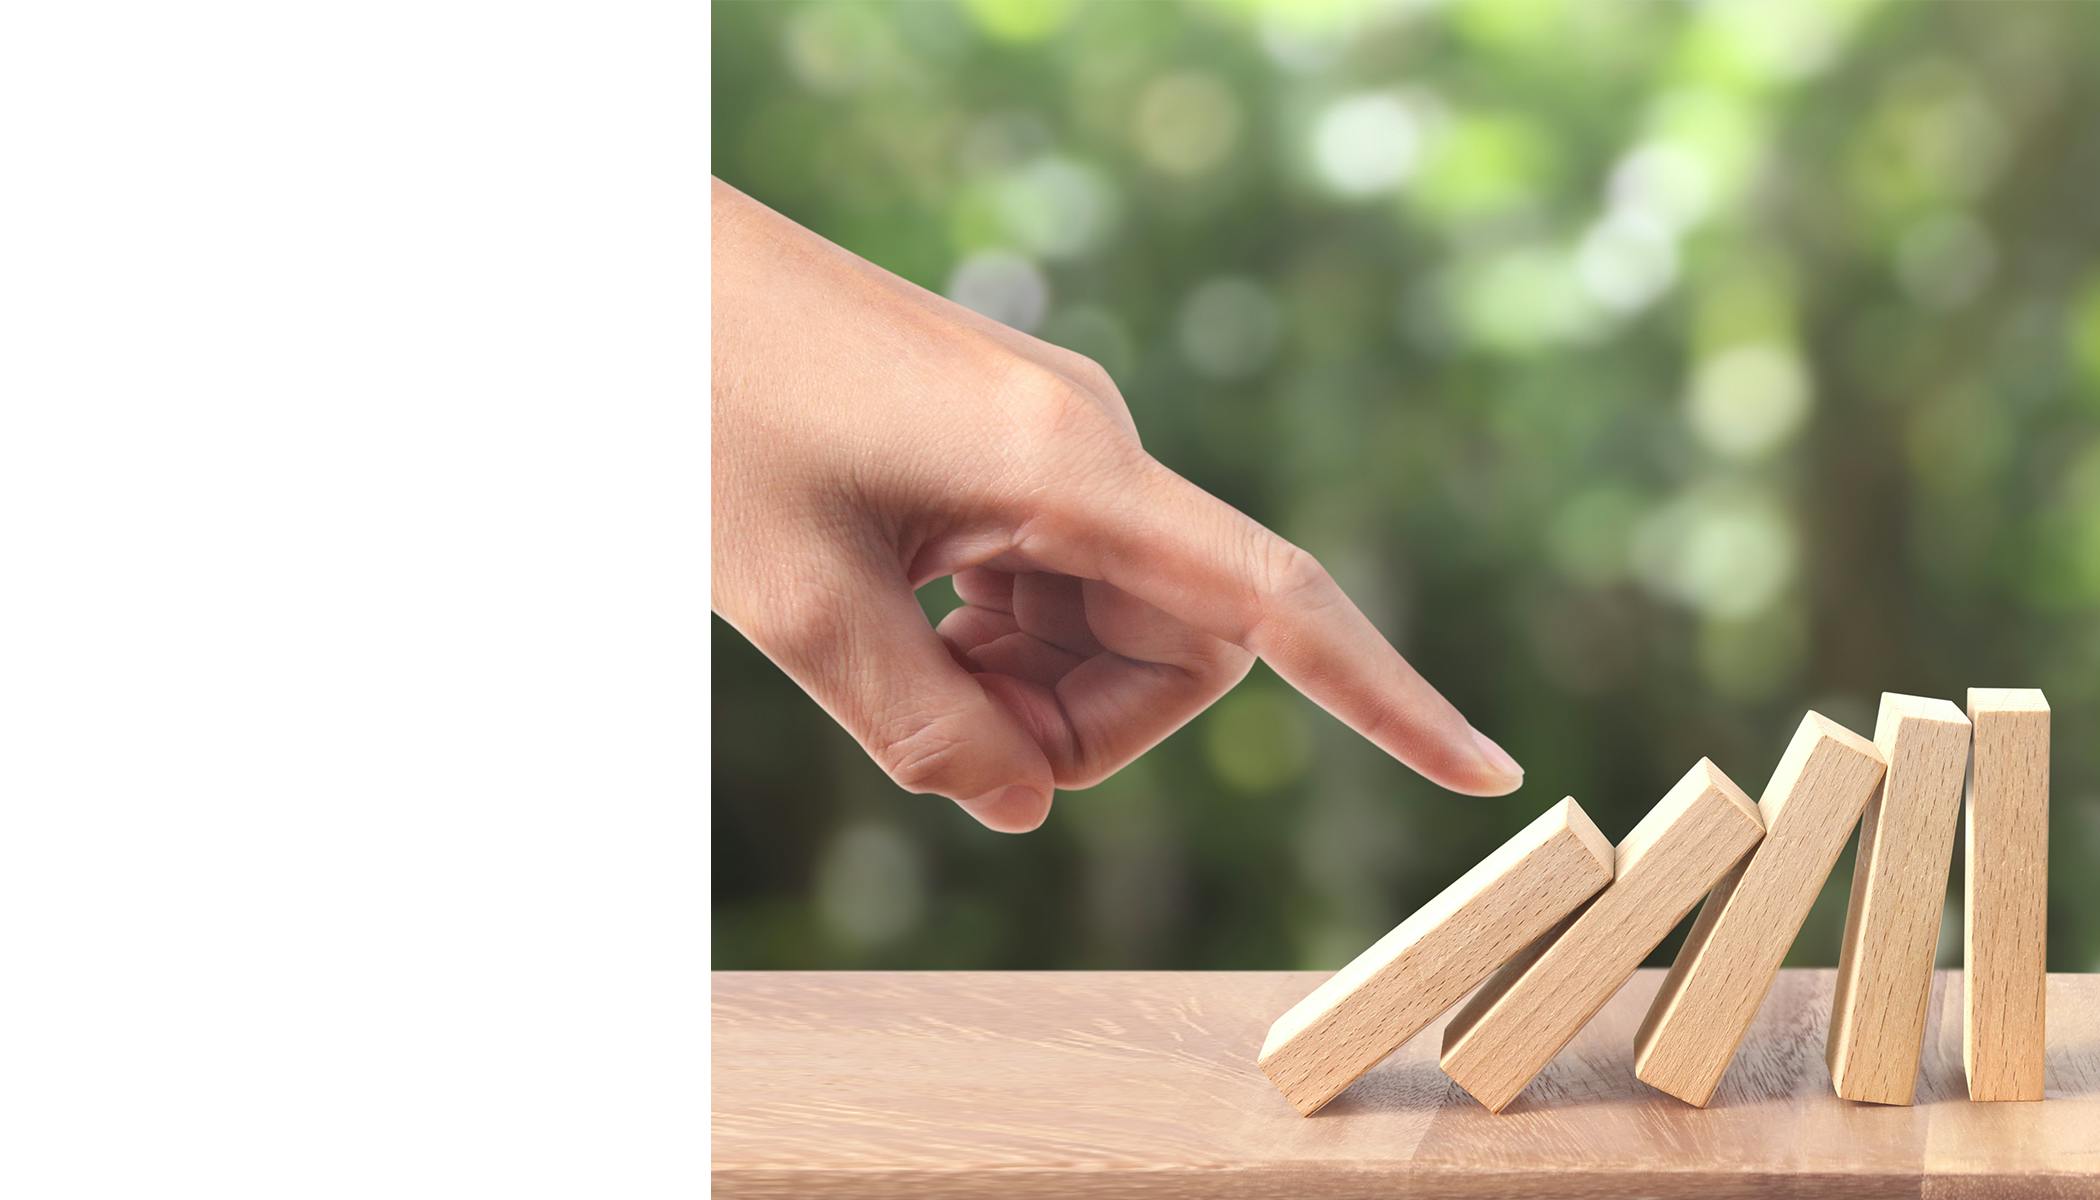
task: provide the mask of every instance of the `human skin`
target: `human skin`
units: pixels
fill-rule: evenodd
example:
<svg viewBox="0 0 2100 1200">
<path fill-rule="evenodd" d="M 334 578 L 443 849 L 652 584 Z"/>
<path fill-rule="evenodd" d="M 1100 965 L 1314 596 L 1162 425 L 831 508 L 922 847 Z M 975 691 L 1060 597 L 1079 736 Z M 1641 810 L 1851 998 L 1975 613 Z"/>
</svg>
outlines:
<svg viewBox="0 0 2100 1200">
<path fill-rule="evenodd" d="M 1402 658 L 1311 556 L 1148 456 L 1117 386 L 1095 362 L 987 319 L 853 256 L 717 180 L 712 195 L 712 606 L 828 711 L 903 790 L 948 796 L 990 829 L 1021 833 L 1043 823 L 1055 790 L 1085 788 L 1106 778 L 1202 711 L 1243 677 L 1257 656 L 1313 701 L 1430 780 L 1462 794 L 1503 795 L 1522 782 L 1521 767 L 1470 724 Z M 930 629 L 914 591 L 950 575 L 964 605 Z"/>
</svg>

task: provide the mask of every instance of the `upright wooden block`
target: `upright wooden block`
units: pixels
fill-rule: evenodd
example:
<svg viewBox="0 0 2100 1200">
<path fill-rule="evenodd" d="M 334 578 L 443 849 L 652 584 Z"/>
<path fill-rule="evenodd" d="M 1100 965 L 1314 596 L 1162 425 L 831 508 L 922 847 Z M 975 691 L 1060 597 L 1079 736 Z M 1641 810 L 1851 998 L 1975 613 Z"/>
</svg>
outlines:
<svg viewBox="0 0 2100 1200">
<path fill-rule="evenodd" d="M 1966 707 L 1974 730 L 1966 825 L 1964 1020 L 1963 1057 L 1970 1098 L 1977 1101 L 2040 1100 L 2044 1094 L 2045 1014 L 2045 955 L 2050 709 L 2039 689 L 1971 689 Z"/>
<path fill-rule="evenodd" d="M 1883 782 L 1869 802 L 1862 821 L 1826 1046 L 1826 1058 L 1836 1093 L 1847 1100 L 1905 1105 L 1913 1101 L 1938 938 L 1970 740 L 1970 722 L 1949 701 L 1883 693 L 1873 741 L 1888 766 Z"/>
<path fill-rule="evenodd" d="M 1713 888 L 1635 1037 L 1635 1075 L 1644 1082 L 1699 1107 L 1709 1102 L 1863 809 L 1884 775 L 1884 761 L 1873 743 L 1813 712 L 1804 717 L 1758 803 L 1766 834 L 1753 855 Z"/>
<path fill-rule="evenodd" d="M 1641 821 L 1615 850 L 1615 879 L 1585 907 L 1503 969 L 1471 998 L 1446 1026 L 1440 1062 L 1447 1075 L 1493 1112 L 1503 1110 L 1631 976 L 1642 960 L 1717 881 L 1756 846 L 1764 831 L 1755 805 L 1713 764 L 1703 758 Z"/>
<path fill-rule="evenodd" d="M 1431 1022 L 1508 959 L 1533 942 L 1613 879 L 1613 848 L 1572 797 L 1566 798 L 1534 821 L 1290 1009 L 1273 1024 L 1258 1059 L 1261 1068 L 1299 1111 L 1309 1116 Z"/>
</svg>

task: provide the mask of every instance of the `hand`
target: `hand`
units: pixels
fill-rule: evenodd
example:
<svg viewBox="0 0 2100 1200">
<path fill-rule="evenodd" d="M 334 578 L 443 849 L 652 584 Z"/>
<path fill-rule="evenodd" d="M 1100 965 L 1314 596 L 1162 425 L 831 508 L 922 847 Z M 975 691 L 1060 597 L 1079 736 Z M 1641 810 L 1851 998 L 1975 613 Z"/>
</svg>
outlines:
<svg viewBox="0 0 2100 1200">
<path fill-rule="evenodd" d="M 1119 391 L 1098 364 L 972 313 L 844 252 L 718 181 L 713 185 L 713 606 L 844 725 L 901 788 L 951 797 L 991 829 L 1025 832 L 1046 818 L 1054 789 L 1092 786 L 1155 744 L 1240 681 L 1257 655 L 1321 706 L 1431 780 L 1461 793 L 1504 794 L 1521 783 L 1521 769 L 1404 662 L 1313 558 L 1147 456 Z M 946 575 L 966 604 L 930 630 L 913 592 Z"/>
</svg>

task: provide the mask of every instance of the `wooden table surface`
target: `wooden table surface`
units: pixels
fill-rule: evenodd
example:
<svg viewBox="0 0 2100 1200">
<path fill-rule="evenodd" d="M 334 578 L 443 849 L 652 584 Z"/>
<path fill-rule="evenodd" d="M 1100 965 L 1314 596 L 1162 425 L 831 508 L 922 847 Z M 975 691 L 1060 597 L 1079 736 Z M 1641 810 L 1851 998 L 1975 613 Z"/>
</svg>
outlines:
<svg viewBox="0 0 2100 1200">
<path fill-rule="evenodd" d="M 1254 1066 L 1268 1024 L 1325 976 L 1315 973 L 716 973 L 713 981 L 712 1180 L 719 1196 L 1557 1196 L 1840 1196 L 2100 1196 L 2100 975 L 2054 975 L 2049 980 L 2048 1100 L 2038 1103 L 1976 1104 L 1966 1101 L 1960 1059 L 1960 976 L 1943 971 L 1936 981 L 1916 1106 L 1852 1105 L 1833 1096 L 1823 1058 L 1834 971 L 1786 970 L 1765 1003 L 1710 1108 L 1695 1110 L 1633 1078 L 1633 1032 L 1663 972 L 1642 970 L 1502 1116 L 1489 1115 L 1437 1070 L 1441 1019 L 1313 1118 L 1300 1117 Z"/>
</svg>

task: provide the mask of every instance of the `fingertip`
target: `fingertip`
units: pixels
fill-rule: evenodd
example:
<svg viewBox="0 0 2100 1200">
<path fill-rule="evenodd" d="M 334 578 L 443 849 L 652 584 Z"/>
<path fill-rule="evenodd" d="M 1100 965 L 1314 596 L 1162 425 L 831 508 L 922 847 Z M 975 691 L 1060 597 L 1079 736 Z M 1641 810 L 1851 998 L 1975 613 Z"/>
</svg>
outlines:
<svg viewBox="0 0 2100 1200">
<path fill-rule="evenodd" d="M 1051 806 L 1051 797 L 1047 794 L 1025 786 L 1010 786 L 990 794 L 958 803 L 984 826 L 997 832 L 1016 834 L 1027 833 L 1041 826 L 1046 819 Z"/>
<path fill-rule="evenodd" d="M 1469 797 L 1492 798 L 1508 795 L 1518 790 L 1524 780 L 1482 776 L 1461 784 L 1445 784 L 1446 790 Z"/>
<path fill-rule="evenodd" d="M 1472 794 L 1487 796 L 1506 795 L 1520 787 L 1524 779 L 1524 769 L 1505 749 L 1477 729 L 1470 729 L 1475 754 L 1479 762 L 1479 789 Z"/>
</svg>

